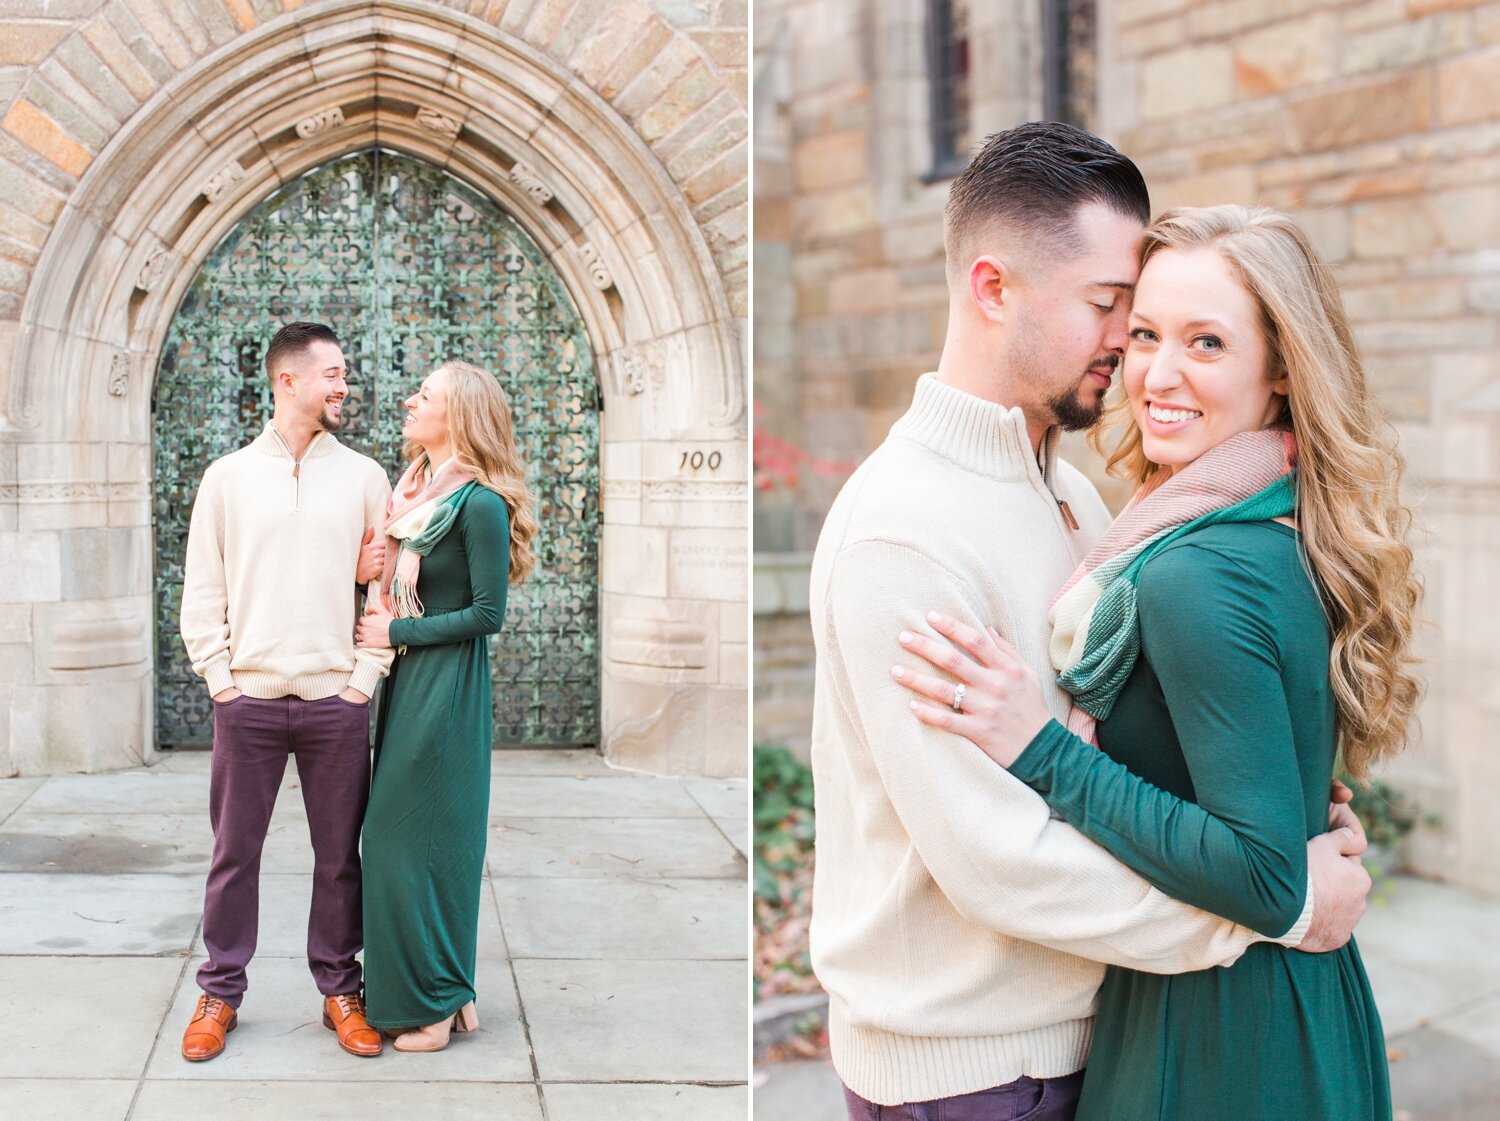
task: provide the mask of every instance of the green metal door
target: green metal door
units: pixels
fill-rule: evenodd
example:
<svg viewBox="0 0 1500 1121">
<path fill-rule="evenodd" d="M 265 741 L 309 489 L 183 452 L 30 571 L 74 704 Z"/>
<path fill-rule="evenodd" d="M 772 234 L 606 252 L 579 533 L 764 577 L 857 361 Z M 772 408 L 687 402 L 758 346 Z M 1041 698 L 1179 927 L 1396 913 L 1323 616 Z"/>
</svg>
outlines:
<svg viewBox="0 0 1500 1121">
<path fill-rule="evenodd" d="M 402 402 L 436 365 L 457 357 L 494 372 L 507 391 L 538 512 L 537 570 L 525 584 L 512 589 L 503 631 L 491 640 L 497 743 L 587 746 L 598 738 L 599 392 L 582 323 L 566 289 L 535 242 L 497 206 L 440 169 L 408 156 L 377 150 L 333 161 L 275 193 L 241 222 L 211 254 L 179 307 L 163 351 L 153 398 L 155 466 L 157 741 L 165 746 L 207 745 L 211 740 L 212 706 L 200 679 L 193 675 L 178 632 L 183 558 L 192 503 L 206 465 L 257 436 L 271 415 L 270 385 L 260 365 L 265 346 L 281 324 L 298 319 L 328 322 L 343 341 L 351 387 L 339 440 L 377 459 L 394 478 L 400 474 Z"/>
</svg>

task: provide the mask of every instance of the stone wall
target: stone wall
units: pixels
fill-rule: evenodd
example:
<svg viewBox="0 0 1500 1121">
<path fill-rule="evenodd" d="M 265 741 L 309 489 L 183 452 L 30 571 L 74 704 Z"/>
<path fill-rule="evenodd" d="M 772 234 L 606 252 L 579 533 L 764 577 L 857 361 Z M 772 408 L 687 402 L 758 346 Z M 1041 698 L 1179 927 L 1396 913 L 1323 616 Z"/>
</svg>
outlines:
<svg viewBox="0 0 1500 1121">
<path fill-rule="evenodd" d="M 1495 591 L 1500 532 L 1500 4 L 1453 0 L 1277 0 L 1119 0 L 1097 4 L 1097 130 L 1141 163 L 1157 207 L 1232 201 L 1280 206 L 1298 216 L 1337 271 L 1367 365 L 1409 462 L 1406 492 L 1423 528 L 1417 537 L 1431 623 L 1422 638 L 1428 692 L 1417 747 L 1390 767 L 1389 778 L 1444 823 L 1419 835 L 1413 849 L 1420 870 L 1500 894 L 1500 862 L 1487 835 L 1487 808 L 1500 794 L 1500 773 L 1486 736 L 1500 696 L 1500 603 Z M 934 362 L 944 321 L 938 209 L 947 183 L 924 183 L 917 159 L 898 155 L 925 103 L 908 73 L 885 65 L 884 6 L 856 0 L 786 0 L 770 6 L 792 31 L 779 57 L 785 194 L 771 204 L 786 214 L 777 259 L 793 297 L 756 331 L 780 333 L 776 367 L 757 370 L 758 423 L 811 450 L 857 460 L 876 444 L 908 401 L 914 375 Z M 808 550 L 837 481 L 814 478 L 757 506 L 757 549 Z M 1040 96 L 1022 92 L 993 104 L 978 131 L 994 131 L 1040 114 Z M 778 45 L 757 22 L 756 93 Z M 1099 481 L 1099 462 L 1075 440 L 1070 457 Z M 1026 44 L 1015 44 L 1019 74 L 1036 76 Z M 1039 41 L 1025 23 L 1006 17 L 1014 40 Z"/>
<path fill-rule="evenodd" d="M 597 359 L 603 400 L 601 568 L 604 750 L 621 763 L 650 769 L 735 774 L 745 770 L 748 581 L 745 333 L 748 304 L 748 15 L 745 0 L 305 0 L 48 0 L 47 4 L 0 3 L 0 487 L 0 546 L 11 559 L 0 639 L 0 773 L 110 769 L 152 753 L 150 386 L 171 315 L 201 261 L 241 216 L 278 187 L 331 158 L 380 143 L 428 160 L 467 180 L 507 209 L 545 251 L 577 303 Z"/>
</svg>

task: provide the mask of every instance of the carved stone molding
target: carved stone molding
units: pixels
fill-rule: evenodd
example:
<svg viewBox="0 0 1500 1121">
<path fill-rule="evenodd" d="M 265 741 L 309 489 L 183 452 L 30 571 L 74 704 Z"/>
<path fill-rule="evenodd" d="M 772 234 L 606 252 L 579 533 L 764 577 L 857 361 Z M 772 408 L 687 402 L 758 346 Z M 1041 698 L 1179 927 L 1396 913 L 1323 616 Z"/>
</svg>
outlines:
<svg viewBox="0 0 1500 1121">
<path fill-rule="evenodd" d="M 148 292 L 153 291 L 163 278 L 172 264 L 172 255 L 165 248 L 158 246 L 149 252 L 136 277 L 136 288 Z"/>
<path fill-rule="evenodd" d="M 320 110 L 298 122 L 294 128 L 300 139 L 305 140 L 341 127 L 346 123 L 341 106 L 332 106 Z"/>
<path fill-rule="evenodd" d="M 744 497 L 748 492 L 748 485 L 742 481 L 724 480 L 665 480 L 645 482 L 641 489 L 641 497 L 647 499 L 677 499 L 711 501 L 729 500 Z"/>
<path fill-rule="evenodd" d="M 457 137 L 462 127 L 461 122 L 432 108 L 424 107 L 418 110 L 416 114 L 416 121 L 419 126 L 431 132 L 450 138 Z"/>
<path fill-rule="evenodd" d="M 607 268 L 601 259 L 598 249 L 590 242 L 584 242 L 578 246 L 579 255 L 587 267 L 591 282 L 601 290 L 606 290 L 613 286 L 613 280 Z"/>
<path fill-rule="evenodd" d="M 111 396 L 122 397 L 128 394 L 131 369 L 130 356 L 123 352 L 118 352 L 112 355 L 108 391 Z"/>
<path fill-rule="evenodd" d="M 217 203 L 231 186 L 246 179 L 247 175 L 246 171 L 236 160 L 232 161 L 206 182 L 202 192 L 210 204 Z"/>
<path fill-rule="evenodd" d="M 616 392 L 627 395 L 638 395 L 644 392 L 649 384 L 662 378 L 665 369 L 660 348 L 648 344 L 614 351 L 610 359 L 615 372 Z"/>
<path fill-rule="evenodd" d="M 608 643 L 607 656 L 612 662 L 664 669 L 702 669 L 708 662 L 708 634 L 706 628 L 694 623 L 622 618 L 616 621 Z"/>
<path fill-rule="evenodd" d="M 513 165 L 508 177 L 518 185 L 539 205 L 546 205 L 554 196 L 554 192 L 529 165 L 519 161 Z"/>
<path fill-rule="evenodd" d="M 40 505 L 80 502 L 140 499 L 149 497 L 147 485 L 143 482 L 57 481 L 0 484 L 0 501 Z"/>
</svg>

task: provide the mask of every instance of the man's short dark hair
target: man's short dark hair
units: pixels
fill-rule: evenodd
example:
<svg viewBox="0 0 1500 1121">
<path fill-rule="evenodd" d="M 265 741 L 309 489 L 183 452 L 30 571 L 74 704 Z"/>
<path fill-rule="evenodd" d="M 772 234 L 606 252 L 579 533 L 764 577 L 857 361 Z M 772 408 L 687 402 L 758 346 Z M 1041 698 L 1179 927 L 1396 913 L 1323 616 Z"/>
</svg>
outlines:
<svg viewBox="0 0 1500 1121">
<path fill-rule="evenodd" d="M 944 233 L 950 268 L 963 268 L 968 262 L 955 259 L 975 233 L 992 225 L 1011 228 L 1033 242 L 1049 258 L 1066 259 L 1083 251 L 1083 242 L 1072 220 L 1081 206 L 1101 202 L 1122 215 L 1136 218 L 1144 225 L 1150 222 L 1150 200 L 1144 178 L 1134 163 L 1107 142 L 1079 128 L 1058 122 L 1033 122 L 988 136 L 966 169 L 952 183 L 944 214 Z"/>
<path fill-rule="evenodd" d="M 266 375 L 274 380 L 282 365 L 287 359 L 304 353 L 314 342 L 323 341 L 339 345 L 339 340 L 331 328 L 323 324 L 299 321 L 284 325 L 274 336 L 265 354 Z"/>
</svg>

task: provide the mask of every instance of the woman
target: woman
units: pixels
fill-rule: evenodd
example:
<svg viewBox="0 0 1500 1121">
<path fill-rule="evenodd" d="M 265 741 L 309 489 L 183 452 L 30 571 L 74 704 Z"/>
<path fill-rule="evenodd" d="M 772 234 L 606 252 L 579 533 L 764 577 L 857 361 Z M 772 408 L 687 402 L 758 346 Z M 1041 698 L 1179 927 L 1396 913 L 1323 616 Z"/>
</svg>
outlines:
<svg viewBox="0 0 1500 1121">
<path fill-rule="evenodd" d="M 357 645 L 396 648 L 376 728 L 374 772 L 362 837 L 367 1020 L 395 1037 L 399 1051 L 437 1051 L 447 1046 L 451 1033 L 476 1029 L 474 982 L 478 917 L 487 827 L 492 739 L 492 692 L 486 635 L 500 631 L 509 583 L 523 580 L 535 564 L 530 545 L 536 527 L 504 393 L 492 375 L 452 360 L 437 368 L 404 404 L 407 469 L 392 494 L 386 520 L 386 565 L 379 602 L 359 621 Z"/>
<path fill-rule="evenodd" d="M 1326 829 L 1327 793 L 1337 751 L 1356 779 L 1403 746 L 1419 686 L 1408 668 L 1418 589 L 1404 535 L 1410 518 L 1397 497 L 1399 461 L 1377 417 L 1331 275 L 1293 221 L 1267 209 L 1225 206 L 1166 213 L 1147 231 L 1122 375 L 1129 424 L 1111 459 L 1140 490 L 1054 602 L 1052 658 L 1076 704 L 1067 730 L 1051 721 L 1035 679 L 998 635 L 939 618 L 934 626 L 968 653 L 904 632 L 902 645 L 957 676 L 959 683 L 895 668 L 896 679 L 936 704 L 912 703 L 919 720 L 963 734 L 1045 797 L 1057 813 L 1170 895 L 1215 900 L 1210 909 L 1276 939 L 1295 927 L 1306 896 L 1306 840 Z M 1256 944 L 1230 967 L 1166 978 L 1112 966 L 1105 975 L 1078 1119 L 1248 1121 L 1310 1116 L 1331 1121 L 1389 1121 L 1391 1109 L 1382 1030 L 1356 946 L 1314 956 L 1269 941 Z"/>
</svg>

